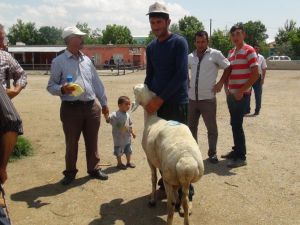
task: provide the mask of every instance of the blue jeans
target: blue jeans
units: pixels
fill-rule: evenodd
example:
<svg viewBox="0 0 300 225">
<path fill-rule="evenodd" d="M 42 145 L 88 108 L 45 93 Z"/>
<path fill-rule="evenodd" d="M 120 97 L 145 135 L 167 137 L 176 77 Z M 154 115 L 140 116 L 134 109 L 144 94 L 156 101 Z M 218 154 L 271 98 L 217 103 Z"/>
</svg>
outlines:
<svg viewBox="0 0 300 225">
<path fill-rule="evenodd" d="M 247 101 L 247 97 L 245 94 L 241 100 L 237 101 L 231 93 L 227 97 L 227 101 L 228 107 L 230 114 L 230 121 L 232 128 L 233 137 L 234 145 L 233 150 L 234 148 L 235 157 L 244 160 L 246 159 L 246 149 L 245 136 L 243 128 L 243 121 L 245 109 Z"/>
<path fill-rule="evenodd" d="M 259 113 L 259 112 L 261 108 L 262 91 L 261 78 L 261 76 L 260 76 L 253 85 L 252 87 L 254 91 L 256 104 L 255 112 Z M 245 113 L 249 113 L 251 109 L 250 110 L 251 96 L 250 94 L 249 97 L 245 100 L 247 101 L 245 109 Z"/>
</svg>

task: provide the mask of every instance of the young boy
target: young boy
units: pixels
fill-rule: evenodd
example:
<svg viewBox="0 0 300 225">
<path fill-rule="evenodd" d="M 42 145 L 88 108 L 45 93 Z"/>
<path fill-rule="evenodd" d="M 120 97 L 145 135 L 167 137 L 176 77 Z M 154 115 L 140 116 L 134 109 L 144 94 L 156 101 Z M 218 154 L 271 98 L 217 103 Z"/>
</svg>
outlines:
<svg viewBox="0 0 300 225">
<path fill-rule="evenodd" d="M 109 116 L 105 114 L 106 122 L 112 124 L 112 131 L 114 143 L 114 154 L 117 158 L 117 168 L 125 170 L 128 167 L 135 168 L 135 165 L 131 161 L 131 156 L 132 152 L 131 145 L 131 134 L 134 139 L 136 136 L 133 131 L 132 126 L 132 122 L 128 113 L 127 112 L 130 108 L 131 102 L 130 104 L 130 99 L 126 96 L 121 96 L 118 100 L 118 104 L 119 110 L 113 113 Z M 126 155 L 127 163 L 125 166 L 122 162 L 121 157 L 124 153 Z"/>
</svg>

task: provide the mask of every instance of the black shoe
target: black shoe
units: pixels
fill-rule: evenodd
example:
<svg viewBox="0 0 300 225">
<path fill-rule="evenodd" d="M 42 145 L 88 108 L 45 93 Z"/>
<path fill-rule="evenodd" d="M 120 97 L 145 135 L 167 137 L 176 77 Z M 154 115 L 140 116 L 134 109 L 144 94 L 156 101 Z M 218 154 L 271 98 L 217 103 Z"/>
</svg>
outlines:
<svg viewBox="0 0 300 225">
<path fill-rule="evenodd" d="M 230 151 L 230 152 L 224 155 L 221 155 L 221 158 L 229 159 L 233 159 L 235 156 L 235 152 L 234 151 Z"/>
<path fill-rule="evenodd" d="M 227 167 L 231 168 L 235 168 L 244 166 L 248 165 L 247 164 L 246 158 L 245 160 L 241 159 L 237 158 L 239 159 L 231 159 L 227 166 Z"/>
<path fill-rule="evenodd" d="M 103 180 L 107 180 L 108 179 L 108 175 L 104 173 L 104 172 L 99 169 L 100 170 L 96 170 L 88 174 L 90 174 L 90 177 L 97 179 Z"/>
<path fill-rule="evenodd" d="M 217 164 L 219 162 L 218 158 L 216 154 L 215 154 L 211 156 L 209 156 L 209 162 L 213 164 Z"/>
<path fill-rule="evenodd" d="M 63 185 L 68 185 L 72 183 L 75 179 L 75 177 L 71 176 L 64 176 L 64 178 L 59 182 Z"/>
<path fill-rule="evenodd" d="M 255 112 L 256 113 L 252 114 L 256 116 L 259 115 L 259 111 L 255 111 Z"/>
</svg>

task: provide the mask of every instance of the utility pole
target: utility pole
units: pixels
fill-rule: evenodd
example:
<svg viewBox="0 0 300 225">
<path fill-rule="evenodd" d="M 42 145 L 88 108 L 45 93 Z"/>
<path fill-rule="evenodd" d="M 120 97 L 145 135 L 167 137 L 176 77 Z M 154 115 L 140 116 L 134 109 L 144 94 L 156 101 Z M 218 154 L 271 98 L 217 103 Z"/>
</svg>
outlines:
<svg viewBox="0 0 300 225">
<path fill-rule="evenodd" d="M 210 36 L 211 38 L 212 28 L 212 19 L 210 19 Z"/>
</svg>

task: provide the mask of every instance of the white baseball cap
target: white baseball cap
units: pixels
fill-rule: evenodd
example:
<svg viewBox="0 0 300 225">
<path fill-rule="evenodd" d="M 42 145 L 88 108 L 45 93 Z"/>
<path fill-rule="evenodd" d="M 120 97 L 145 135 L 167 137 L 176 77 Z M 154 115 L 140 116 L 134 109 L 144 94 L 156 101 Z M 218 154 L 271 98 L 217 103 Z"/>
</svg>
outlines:
<svg viewBox="0 0 300 225">
<path fill-rule="evenodd" d="M 162 13 L 170 15 L 169 14 L 169 12 L 165 5 L 164 5 L 160 3 L 156 2 L 152 5 L 150 5 L 148 13 L 145 15 L 148 15 L 152 13 Z"/>
<path fill-rule="evenodd" d="M 68 27 L 64 28 L 63 32 L 62 33 L 62 38 L 64 39 L 70 36 L 71 35 L 85 36 L 87 34 L 83 32 L 78 29 L 77 27 L 73 26 L 72 27 Z"/>
</svg>

